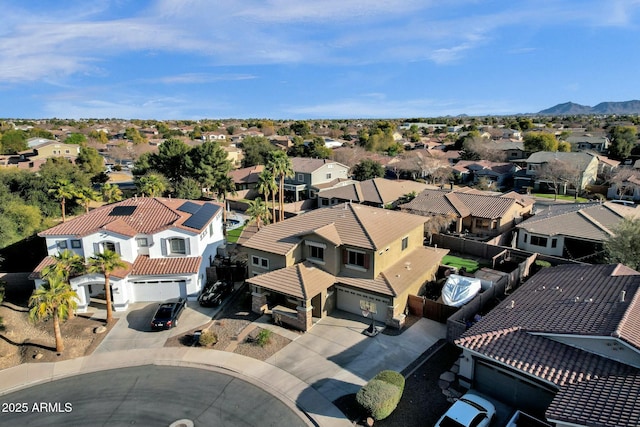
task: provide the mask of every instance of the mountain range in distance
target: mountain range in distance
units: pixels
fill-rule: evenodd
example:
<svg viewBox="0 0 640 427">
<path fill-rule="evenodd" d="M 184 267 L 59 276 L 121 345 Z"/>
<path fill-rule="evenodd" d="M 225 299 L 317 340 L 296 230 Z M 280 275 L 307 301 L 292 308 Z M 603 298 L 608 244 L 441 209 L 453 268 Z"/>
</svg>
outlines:
<svg viewBox="0 0 640 427">
<path fill-rule="evenodd" d="M 542 115 L 608 115 L 615 114 L 619 115 L 636 114 L 640 114 L 640 100 L 629 100 L 631 101 L 615 102 L 601 102 L 593 107 L 570 102 L 562 103 L 536 113 Z"/>
</svg>

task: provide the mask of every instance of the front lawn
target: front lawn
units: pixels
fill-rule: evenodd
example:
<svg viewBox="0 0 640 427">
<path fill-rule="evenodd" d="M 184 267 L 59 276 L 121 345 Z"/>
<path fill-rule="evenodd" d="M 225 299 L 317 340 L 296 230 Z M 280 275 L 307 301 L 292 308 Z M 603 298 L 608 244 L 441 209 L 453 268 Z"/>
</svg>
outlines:
<svg viewBox="0 0 640 427">
<path fill-rule="evenodd" d="M 227 243 L 236 243 L 245 226 L 243 226 L 233 229 L 227 231 Z"/>
<path fill-rule="evenodd" d="M 582 197 L 578 197 L 577 200 L 574 196 L 568 195 L 557 195 L 557 199 L 557 200 L 568 201 L 574 201 L 578 203 L 582 203 L 590 201 L 587 199 Z M 534 193 L 533 196 L 536 197 L 548 199 L 555 199 L 556 197 L 554 194 L 542 193 Z"/>
<path fill-rule="evenodd" d="M 450 255 L 446 255 L 442 260 L 442 264 L 458 268 L 464 267 L 468 273 L 473 273 L 478 270 L 482 266 L 475 260 L 462 258 L 455 256 Z"/>
</svg>

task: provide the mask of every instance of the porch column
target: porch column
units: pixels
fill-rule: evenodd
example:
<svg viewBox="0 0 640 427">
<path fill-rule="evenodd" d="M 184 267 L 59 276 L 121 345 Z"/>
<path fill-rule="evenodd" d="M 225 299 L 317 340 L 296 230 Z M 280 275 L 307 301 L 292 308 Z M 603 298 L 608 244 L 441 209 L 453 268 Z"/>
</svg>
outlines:
<svg viewBox="0 0 640 427">
<path fill-rule="evenodd" d="M 300 326 L 303 331 L 306 331 L 310 329 L 312 325 L 312 306 L 308 303 L 306 307 L 299 306 L 295 309 L 297 309 L 297 316 Z"/>
<path fill-rule="evenodd" d="M 262 314 L 266 311 L 268 307 L 267 302 L 267 296 L 258 291 L 252 293 L 252 312 Z"/>
</svg>

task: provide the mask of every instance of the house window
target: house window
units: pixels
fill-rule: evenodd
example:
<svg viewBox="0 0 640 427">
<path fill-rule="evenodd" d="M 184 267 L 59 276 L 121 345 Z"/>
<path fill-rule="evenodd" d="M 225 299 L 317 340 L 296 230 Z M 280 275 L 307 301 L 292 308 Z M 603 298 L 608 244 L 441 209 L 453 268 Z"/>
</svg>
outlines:
<svg viewBox="0 0 640 427">
<path fill-rule="evenodd" d="M 402 239 L 402 250 L 405 251 L 403 250 L 407 249 L 408 245 L 408 236 Z"/>
<path fill-rule="evenodd" d="M 344 251 L 344 258 L 343 262 L 349 267 L 354 267 L 368 269 L 369 267 L 369 257 L 365 252 L 348 249 Z"/>
<path fill-rule="evenodd" d="M 488 229 L 490 225 L 490 220 L 486 219 L 476 219 L 476 228 L 481 229 Z"/>
<path fill-rule="evenodd" d="M 213 220 L 209 225 L 209 233 L 212 237 L 213 235 Z"/>
<path fill-rule="evenodd" d="M 525 233 L 524 236 L 524 243 L 527 243 L 528 238 L 528 234 Z"/>
<path fill-rule="evenodd" d="M 329 206 L 329 199 L 321 199 L 321 206 Z"/>
<path fill-rule="evenodd" d="M 324 262 L 324 252 L 326 245 L 322 243 L 319 243 L 311 241 L 305 241 L 305 243 L 308 248 L 308 257 L 311 261 Z"/>
<path fill-rule="evenodd" d="M 140 247 L 148 247 L 148 241 L 146 237 L 142 237 L 140 238 L 136 238 L 137 245 Z"/>
<path fill-rule="evenodd" d="M 556 248 L 557 246 L 557 238 L 553 238 L 551 242 L 551 246 L 552 248 Z"/>
<path fill-rule="evenodd" d="M 75 249 L 81 248 L 82 246 L 82 242 L 81 240 L 77 240 L 73 239 L 75 240 L 71 240 L 71 247 Z"/>
<path fill-rule="evenodd" d="M 60 241 L 56 241 L 56 244 L 59 249 L 67 249 L 67 241 L 65 240 L 58 240 Z"/>
<path fill-rule="evenodd" d="M 116 252 L 116 247 L 115 243 L 107 241 L 102 243 L 102 250 L 103 252 L 107 250 L 111 251 L 112 252 Z"/>
<path fill-rule="evenodd" d="M 546 247 L 547 245 L 547 237 L 533 236 L 531 238 L 531 245 L 539 246 L 542 247 Z"/>
<path fill-rule="evenodd" d="M 327 173 L 326 175 L 326 179 L 331 179 L 332 175 L 331 173 Z"/>
<path fill-rule="evenodd" d="M 298 179 L 296 180 L 300 181 L 304 181 L 304 175 L 302 174 L 298 174 Z"/>
<path fill-rule="evenodd" d="M 267 269 L 269 268 L 269 261 L 268 259 L 256 256 L 252 256 L 252 265 L 255 266 Z"/>
<path fill-rule="evenodd" d="M 170 239 L 169 240 L 169 253 L 173 255 L 185 255 L 186 253 L 186 247 L 185 240 L 181 238 L 172 238 Z"/>
</svg>

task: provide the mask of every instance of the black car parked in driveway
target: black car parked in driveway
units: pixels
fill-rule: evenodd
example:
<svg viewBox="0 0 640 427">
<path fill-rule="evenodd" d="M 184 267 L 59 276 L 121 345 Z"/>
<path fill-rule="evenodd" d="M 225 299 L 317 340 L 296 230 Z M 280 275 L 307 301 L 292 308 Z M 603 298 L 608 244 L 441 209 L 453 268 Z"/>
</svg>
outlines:
<svg viewBox="0 0 640 427">
<path fill-rule="evenodd" d="M 186 298 L 178 298 L 180 299 L 170 300 L 160 304 L 151 322 L 151 328 L 154 330 L 170 329 L 178 325 L 178 319 L 186 307 Z"/>
<path fill-rule="evenodd" d="M 233 289 L 233 283 L 229 283 L 224 281 L 217 281 L 213 283 L 207 284 L 198 298 L 199 305 L 206 307 L 210 307 L 219 306 L 224 298 L 228 295 L 232 293 Z"/>
</svg>

